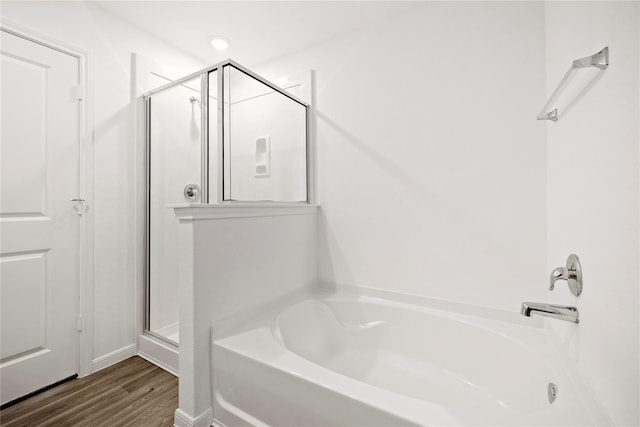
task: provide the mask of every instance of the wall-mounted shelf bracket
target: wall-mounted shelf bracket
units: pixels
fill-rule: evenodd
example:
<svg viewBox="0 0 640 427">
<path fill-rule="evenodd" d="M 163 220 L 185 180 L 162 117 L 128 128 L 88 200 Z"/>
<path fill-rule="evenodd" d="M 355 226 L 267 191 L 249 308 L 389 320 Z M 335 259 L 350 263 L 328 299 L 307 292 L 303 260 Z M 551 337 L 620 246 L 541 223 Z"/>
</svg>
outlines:
<svg viewBox="0 0 640 427">
<path fill-rule="evenodd" d="M 537 120 L 548 120 L 557 121 L 557 108 L 543 115 L 538 114 Z"/>
<path fill-rule="evenodd" d="M 549 108 L 554 104 L 573 76 L 577 69 L 594 67 L 604 71 L 609 65 L 609 50 L 607 46 L 600 51 L 590 56 L 574 60 L 569 69 L 565 74 L 561 81 L 541 110 L 537 117 L 538 120 L 547 120 L 558 121 L 557 107 L 549 112 Z"/>
</svg>

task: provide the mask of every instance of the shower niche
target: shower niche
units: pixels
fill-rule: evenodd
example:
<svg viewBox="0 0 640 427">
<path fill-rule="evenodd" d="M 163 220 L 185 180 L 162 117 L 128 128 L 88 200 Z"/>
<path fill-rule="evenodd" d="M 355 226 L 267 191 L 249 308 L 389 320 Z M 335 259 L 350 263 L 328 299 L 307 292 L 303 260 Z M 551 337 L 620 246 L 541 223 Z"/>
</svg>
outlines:
<svg viewBox="0 0 640 427">
<path fill-rule="evenodd" d="M 302 204 L 310 202 L 309 165 L 310 106 L 303 98 L 310 99 L 310 74 L 306 81 L 287 82 L 278 86 L 231 60 L 227 60 L 159 87 L 143 95 L 145 130 L 145 193 L 144 238 L 145 282 L 144 333 L 173 347 L 179 346 L 178 222 L 172 208 L 178 205 L 227 205 Z"/>
</svg>

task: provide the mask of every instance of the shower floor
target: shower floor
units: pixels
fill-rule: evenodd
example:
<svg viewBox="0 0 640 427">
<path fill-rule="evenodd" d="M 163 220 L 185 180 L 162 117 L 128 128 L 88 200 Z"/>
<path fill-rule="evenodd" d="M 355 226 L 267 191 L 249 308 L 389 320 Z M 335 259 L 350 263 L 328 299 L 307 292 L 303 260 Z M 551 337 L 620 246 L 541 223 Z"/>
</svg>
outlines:
<svg viewBox="0 0 640 427">
<path fill-rule="evenodd" d="M 179 344 L 179 322 L 174 323 L 166 326 L 152 331 L 152 332 L 178 344 Z"/>
</svg>

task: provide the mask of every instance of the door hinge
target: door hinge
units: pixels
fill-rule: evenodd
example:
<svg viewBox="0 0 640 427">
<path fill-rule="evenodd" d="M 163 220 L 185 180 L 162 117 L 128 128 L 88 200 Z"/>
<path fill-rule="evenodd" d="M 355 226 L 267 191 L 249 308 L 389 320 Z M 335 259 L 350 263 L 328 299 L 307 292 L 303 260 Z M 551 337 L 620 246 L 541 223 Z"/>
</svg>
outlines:
<svg viewBox="0 0 640 427">
<path fill-rule="evenodd" d="M 72 100 L 83 101 L 83 87 L 80 85 L 71 88 L 71 94 Z"/>
<path fill-rule="evenodd" d="M 76 327 L 78 332 L 82 332 L 84 329 L 84 320 L 83 316 L 79 314 L 78 316 L 77 314 L 77 323 Z"/>
</svg>

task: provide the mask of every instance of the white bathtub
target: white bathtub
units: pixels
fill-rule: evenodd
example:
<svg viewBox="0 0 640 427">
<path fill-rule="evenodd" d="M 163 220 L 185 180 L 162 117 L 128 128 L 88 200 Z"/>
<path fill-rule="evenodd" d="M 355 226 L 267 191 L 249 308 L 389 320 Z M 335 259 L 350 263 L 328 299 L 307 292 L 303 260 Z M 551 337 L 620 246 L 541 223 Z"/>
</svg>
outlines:
<svg viewBox="0 0 640 427">
<path fill-rule="evenodd" d="M 214 416 L 222 425 L 324 426 L 475 425 L 597 425 L 602 422 L 565 369 L 566 363 L 544 328 L 527 326 L 524 322 L 509 322 L 436 310 L 366 297 L 337 296 L 333 294 L 304 300 L 277 311 L 241 331 L 213 342 Z M 551 404 L 547 393 L 550 382 L 556 385 L 556 400 Z"/>
</svg>

